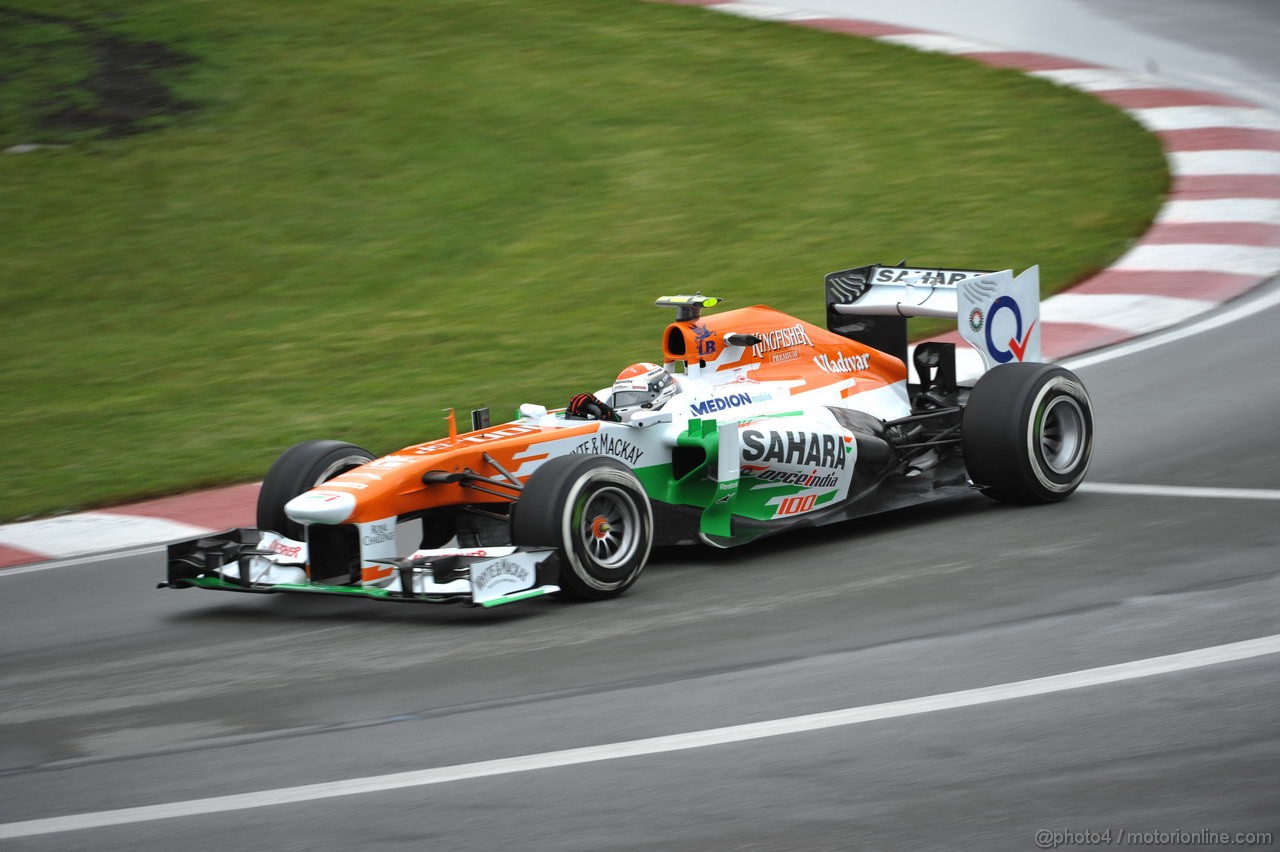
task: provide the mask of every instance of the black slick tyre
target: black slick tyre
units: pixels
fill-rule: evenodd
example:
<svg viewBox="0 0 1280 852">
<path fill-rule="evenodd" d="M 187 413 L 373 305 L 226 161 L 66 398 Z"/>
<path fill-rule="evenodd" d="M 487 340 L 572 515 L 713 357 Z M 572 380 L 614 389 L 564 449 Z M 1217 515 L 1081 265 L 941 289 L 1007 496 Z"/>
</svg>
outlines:
<svg viewBox="0 0 1280 852">
<path fill-rule="evenodd" d="M 257 525 L 259 529 L 275 531 L 291 539 L 302 540 L 305 535 L 304 526 L 288 518 L 284 511 L 285 503 L 325 481 L 374 459 L 374 454 L 354 444 L 332 440 L 310 440 L 295 445 L 278 457 L 266 474 L 259 495 L 257 507 Z"/>
<path fill-rule="evenodd" d="M 652 509 L 644 489 L 632 471 L 615 460 L 595 455 L 574 455 L 552 459 L 537 469 L 527 482 L 513 510 L 511 524 L 513 544 L 525 546 L 551 546 L 559 549 L 561 563 L 559 583 L 562 597 L 580 600 L 599 600 L 619 595 L 636 581 L 649 557 L 653 535 Z"/>
<path fill-rule="evenodd" d="M 989 497 L 1006 503 L 1037 504 L 1061 501 L 1074 492 L 1084 478 L 1092 453 L 1094 423 L 1090 399 L 1082 381 L 1072 372 L 1059 366 L 1039 363 L 1012 363 L 997 366 L 980 377 L 971 393 L 962 417 L 962 449 L 970 479 Z"/>
</svg>

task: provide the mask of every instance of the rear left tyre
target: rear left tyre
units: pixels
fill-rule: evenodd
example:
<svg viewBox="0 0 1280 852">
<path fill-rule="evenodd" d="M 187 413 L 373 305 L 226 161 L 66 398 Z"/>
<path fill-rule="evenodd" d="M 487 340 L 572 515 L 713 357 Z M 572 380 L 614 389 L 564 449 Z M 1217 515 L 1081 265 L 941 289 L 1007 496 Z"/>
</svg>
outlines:
<svg viewBox="0 0 1280 852">
<path fill-rule="evenodd" d="M 649 557 L 653 536 L 652 508 L 641 484 L 632 471 L 615 460 L 600 456 L 574 455 L 548 460 L 530 477 L 512 511 L 512 542 L 520 546 L 555 546 L 561 554 L 560 584 L 562 597 L 579 600 L 598 600 L 620 595 L 636 581 Z"/>
</svg>

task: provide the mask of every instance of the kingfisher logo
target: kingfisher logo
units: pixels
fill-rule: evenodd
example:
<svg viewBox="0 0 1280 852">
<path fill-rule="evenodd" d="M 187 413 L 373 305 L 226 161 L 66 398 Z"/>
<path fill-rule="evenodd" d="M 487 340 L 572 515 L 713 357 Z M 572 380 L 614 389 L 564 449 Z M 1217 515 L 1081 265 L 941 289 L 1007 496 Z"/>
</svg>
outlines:
<svg viewBox="0 0 1280 852">
<path fill-rule="evenodd" d="M 705 400 L 690 405 L 691 412 L 695 414 L 704 415 L 733 408 L 752 404 L 754 400 L 749 393 L 736 393 Z"/>
<path fill-rule="evenodd" d="M 1010 296 L 1003 294 L 992 303 L 986 327 L 985 341 L 988 351 L 998 363 L 1007 363 L 1013 360 L 1023 361 L 1036 321 L 1032 321 L 1024 333 L 1022 316 L 1017 301 Z M 993 339 L 992 334 L 996 316 L 1003 310 L 1011 311 L 1016 325 L 1014 335 L 1006 344 L 1008 348 L 1000 348 Z"/>
<path fill-rule="evenodd" d="M 802 322 L 790 327 L 777 330 L 761 332 L 756 334 L 760 342 L 752 345 L 752 353 L 755 358 L 761 358 L 768 352 L 802 345 L 813 346 L 812 342 Z"/>
</svg>

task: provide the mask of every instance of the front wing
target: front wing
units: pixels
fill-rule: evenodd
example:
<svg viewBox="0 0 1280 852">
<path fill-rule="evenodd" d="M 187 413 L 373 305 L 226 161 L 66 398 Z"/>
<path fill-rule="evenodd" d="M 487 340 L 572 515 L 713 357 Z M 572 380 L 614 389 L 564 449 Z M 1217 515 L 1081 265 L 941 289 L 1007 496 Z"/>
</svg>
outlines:
<svg viewBox="0 0 1280 852">
<path fill-rule="evenodd" d="M 390 577 L 375 584 L 361 583 L 357 565 L 349 583 L 313 582 L 308 573 L 305 543 L 292 541 L 276 533 L 250 528 L 240 528 L 168 546 L 166 579 L 159 588 L 201 588 L 235 592 L 339 595 L 381 601 L 493 607 L 559 592 L 557 552 L 552 548 L 498 547 L 418 551 L 408 557 L 390 561 L 395 570 Z"/>
</svg>

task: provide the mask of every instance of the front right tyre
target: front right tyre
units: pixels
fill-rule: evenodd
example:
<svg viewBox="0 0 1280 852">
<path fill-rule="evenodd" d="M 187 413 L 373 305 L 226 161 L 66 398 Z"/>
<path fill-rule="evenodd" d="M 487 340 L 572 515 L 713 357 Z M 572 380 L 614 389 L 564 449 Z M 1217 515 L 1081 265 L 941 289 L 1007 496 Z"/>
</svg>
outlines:
<svg viewBox="0 0 1280 852">
<path fill-rule="evenodd" d="M 284 452 L 272 465 L 264 478 L 257 505 L 257 524 L 259 529 L 275 531 L 291 539 L 302 540 L 305 536 L 305 526 L 290 519 L 284 511 L 284 506 L 295 497 L 346 471 L 362 465 L 375 458 L 371 452 L 354 444 L 332 440 L 310 440 L 295 445 Z"/>
<path fill-rule="evenodd" d="M 570 455 L 549 460 L 532 473 L 512 511 L 511 527 L 513 545 L 557 547 L 561 556 L 560 597 L 581 600 L 597 600 L 619 595 L 635 582 L 647 562 L 653 539 L 652 507 L 640 482 L 629 468 L 613 459 L 595 455 Z"/>
<path fill-rule="evenodd" d="M 999 501 L 1018 504 L 1040 504 L 1061 501 L 1075 491 L 1084 478 L 1091 458 L 1094 426 L 1090 397 L 1077 375 L 1062 367 L 1048 364 L 1019 362 L 996 366 L 979 378 L 971 393 L 962 417 L 962 448 L 969 477 L 984 494 Z"/>
</svg>

